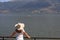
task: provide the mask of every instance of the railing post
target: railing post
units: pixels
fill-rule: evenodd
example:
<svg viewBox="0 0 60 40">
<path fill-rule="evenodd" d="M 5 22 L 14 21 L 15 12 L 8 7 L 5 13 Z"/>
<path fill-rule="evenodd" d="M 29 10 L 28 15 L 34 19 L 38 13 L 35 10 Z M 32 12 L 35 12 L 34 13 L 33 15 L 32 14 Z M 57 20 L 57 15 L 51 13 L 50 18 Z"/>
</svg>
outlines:
<svg viewBox="0 0 60 40">
<path fill-rule="evenodd" d="M 36 40 L 36 38 L 33 39 Z"/>
<path fill-rule="evenodd" d="M 4 40 L 4 37 L 2 37 L 2 40 Z"/>
</svg>

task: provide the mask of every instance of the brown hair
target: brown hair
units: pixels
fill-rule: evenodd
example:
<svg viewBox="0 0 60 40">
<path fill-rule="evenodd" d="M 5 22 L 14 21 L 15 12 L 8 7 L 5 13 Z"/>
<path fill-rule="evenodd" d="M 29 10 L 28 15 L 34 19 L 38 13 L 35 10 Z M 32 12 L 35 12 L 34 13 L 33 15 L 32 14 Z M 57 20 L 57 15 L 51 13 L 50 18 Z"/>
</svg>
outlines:
<svg viewBox="0 0 60 40">
<path fill-rule="evenodd" d="M 21 33 L 22 31 L 23 30 L 19 30 L 15 29 L 15 30 L 17 33 Z"/>
</svg>

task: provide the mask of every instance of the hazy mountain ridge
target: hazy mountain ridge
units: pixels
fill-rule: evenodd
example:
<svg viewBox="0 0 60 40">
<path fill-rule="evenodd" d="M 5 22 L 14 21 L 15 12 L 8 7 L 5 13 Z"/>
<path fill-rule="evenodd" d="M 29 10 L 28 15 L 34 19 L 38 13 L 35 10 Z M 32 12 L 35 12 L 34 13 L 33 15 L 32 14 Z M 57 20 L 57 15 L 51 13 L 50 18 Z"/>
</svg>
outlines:
<svg viewBox="0 0 60 40">
<path fill-rule="evenodd" d="M 34 12 L 32 11 L 37 10 L 37 12 L 40 11 L 38 12 L 43 11 L 47 10 L 46 9 L 50 10 L 54 10 L 51 12 L 60 11 L 60 0 L 37 0 L 38 1 L 25 2 L 27 1 L 23 2 L 24 1 L 20 2 L 21 1 L 17 2 L 7 2 L 1 3 L 0 1 L 0 12 L 20 12 L 27 11 Z M 43 9 L 43 10 L 42 11 L 42 9 Z"/>
</svg>

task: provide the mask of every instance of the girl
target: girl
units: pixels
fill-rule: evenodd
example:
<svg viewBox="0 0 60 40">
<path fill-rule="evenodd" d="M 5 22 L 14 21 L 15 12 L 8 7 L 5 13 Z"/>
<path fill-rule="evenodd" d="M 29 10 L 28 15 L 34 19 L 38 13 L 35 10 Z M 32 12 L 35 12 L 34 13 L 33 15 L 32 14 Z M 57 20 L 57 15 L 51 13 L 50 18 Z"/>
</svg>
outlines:
<svg viewBox="0 0 60 40">
<path fill-rule="evenodd" d="M 31 38 L 30 37 L 25 31 L 24 28 L 25 27 L 24 23 L 17 23 L 15 26 L 16 29 L 15 30 L 11 35 L 10 37 L 13 37 L 17 32 L 18 36 L 17 35 L 16 40 L 24 40 L 23 36 L 24 34 L 27 38 Z"/>
</svg>

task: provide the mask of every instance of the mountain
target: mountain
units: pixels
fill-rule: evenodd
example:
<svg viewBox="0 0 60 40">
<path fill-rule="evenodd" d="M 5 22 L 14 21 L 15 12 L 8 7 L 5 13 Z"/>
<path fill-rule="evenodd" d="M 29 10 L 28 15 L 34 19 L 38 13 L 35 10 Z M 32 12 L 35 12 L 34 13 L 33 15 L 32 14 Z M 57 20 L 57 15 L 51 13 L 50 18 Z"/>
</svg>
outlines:
<svg viewBox="0 0 60 40">
<path fill-rule="evenodd" d="M 52 5 L 47 2 L 41 1 L 37 1 L 39 2 L 30 2 L 22 7 L 23 8 L 30 8 L 34 9 L 38 8 L 42 8 L 47 7 Z"/>
<path fill-rule="evenodd" d="M 43 11 L 43 12 L 48 10 L 52 10 L 53 12 L 58 11 L 60 10 L 60 0 L 36 0 L 38 1 L 34 0 L 36 1 L 25 2 L 27 1 L 20 1 L 8 2 L 0 2 L 0 12 L 3 13 L 7 13 L 14 12 L 18 13 L 25 12 L 32 12 L 37 10 L 38 13 L 38 11 L 41 12 L 39 11 Z M 43 9 L 44 10 L 42 10 L 42 9 Z"/>
<path fill-rule="evenodd" d="M 26 9 L 29 8 L 41 8 L 46 7 L 51 5 L 47 2 L 31 2 L 27 3 L 21 2 L 3 2 L 5 3 L 0 3 L 0 10 L 13 10 L 26 8 Z"/>
<path fill-rule="evenodd" d="M 44 2 L 48 2 L 51 6 L 44 7 L 46 6 L 43 7 L 43 8 L 36 10 L 31 11 L 34 13 L 42 13 L 46 14 L 44 13 L 50 14 L 48 13 L 53 14 L 60 14 L 60 0 L 43 0 L 45 1 L 42 0 Z M 38 2 L 41 1 L 41 0 L 38 0 Z"/>
</svg>

